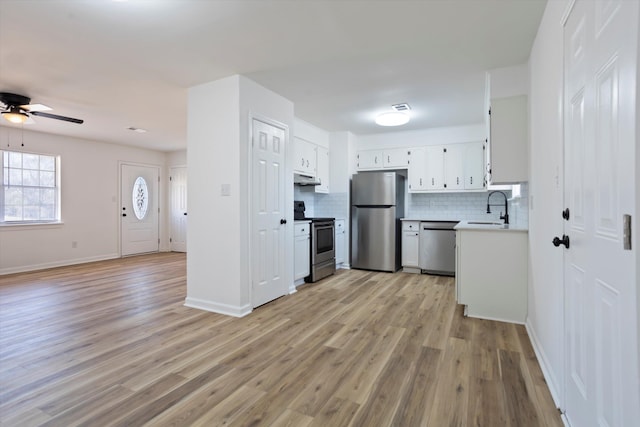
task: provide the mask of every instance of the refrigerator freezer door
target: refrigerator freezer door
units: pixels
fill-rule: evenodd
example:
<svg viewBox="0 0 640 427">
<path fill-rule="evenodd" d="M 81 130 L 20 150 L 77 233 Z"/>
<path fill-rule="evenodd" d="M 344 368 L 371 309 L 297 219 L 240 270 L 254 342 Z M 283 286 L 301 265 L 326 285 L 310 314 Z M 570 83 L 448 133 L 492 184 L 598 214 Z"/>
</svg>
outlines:
<svg viewBox="0 0 640 427">
<path fill-rule="evenodd" d="M 397 181 L 395 172 L 362 172 L 353 176 L 352 183 L 352 205 L 363 206 L 391 206 L 396 205 L 396 183 Z"/>
<path fill-rule="evenodd" d="M 395 272 L 398 266 L 399 250 L 396 237 L 397 225 L 395 207 L 379 208 L 358 207 L 354 206 L 352 210 L 352 267 L 355 268 L 384 271 Z"/>
</svg>

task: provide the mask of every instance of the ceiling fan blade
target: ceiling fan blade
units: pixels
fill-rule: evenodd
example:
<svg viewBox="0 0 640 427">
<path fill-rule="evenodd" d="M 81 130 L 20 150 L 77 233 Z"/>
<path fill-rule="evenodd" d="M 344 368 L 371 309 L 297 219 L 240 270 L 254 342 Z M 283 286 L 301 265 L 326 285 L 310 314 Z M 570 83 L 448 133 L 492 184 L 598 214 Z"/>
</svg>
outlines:
<svg viewBox="0 0 640 427">
<path fill-rule="evenodd" d="M 30 104 L 26 105 L 21 105 L 18 107 L 29 112 L 44 111 L 49 111 L 53 109 L 43 104 Z"/>
<path fill-rule="evenodd" d="M 84 120 L 73 118 L 57 115 L 46 113 L 39 111 L 34 111 L 29 113 L 33 115 L 37 116 L 49 118 L 53 119 L 66 121 L 78 124 L 83 124 Z"/>
</svg>

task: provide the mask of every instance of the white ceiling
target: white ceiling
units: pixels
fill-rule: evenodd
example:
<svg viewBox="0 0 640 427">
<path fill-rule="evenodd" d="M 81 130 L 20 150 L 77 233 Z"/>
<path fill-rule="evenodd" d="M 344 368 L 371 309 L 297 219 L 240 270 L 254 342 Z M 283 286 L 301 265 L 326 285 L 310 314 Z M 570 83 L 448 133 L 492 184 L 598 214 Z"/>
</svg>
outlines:
<svg viewBox="0 0 640 427">
<path fill-rule="evenodd" d="M 27 129 L 169 151 L 186 148 L 187 88 L 234 74 L 242 74 L 293 101 L 297 117 L 329 131 L 347 130 L 361 135 L 386 131 L 372 122 L 375 114 L 390 109 L 390 104 L 407 102 L 412 108 L 412 120 L 403 130 L 482 123 L 485 70 L 526 63 L 545 6 L 546 0 L 367 0 L 291 0 L 287 1 L 257 0 L 0 0 L 0 92 L 20 93 L 53 108 L 51 113 L 85 119 L 85 124 L 79 125 L 40 117 Z M 130 126 L 148 129 L 147 134 L 139 134 L 125 129 Z"/>
</svg>

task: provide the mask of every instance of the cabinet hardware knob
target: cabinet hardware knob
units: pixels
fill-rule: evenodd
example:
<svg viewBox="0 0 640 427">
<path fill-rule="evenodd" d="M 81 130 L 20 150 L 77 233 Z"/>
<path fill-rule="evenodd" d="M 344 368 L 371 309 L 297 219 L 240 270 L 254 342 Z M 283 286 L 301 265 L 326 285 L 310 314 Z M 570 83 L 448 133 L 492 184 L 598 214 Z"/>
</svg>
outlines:
<svg viewBox="0 0 640 427">
<path fill-rule="evenodd" d="M 570 212 L 569 208 L 566 208 L 566 209 L 562 211 L 562 218 L 563 218 L 568 221 L 570 218 Z"/>
<path fill-rule="evenodd" d="M 183 215 L 186 216 L 187 216 L 187 212 L 184 212 Z"/>
</svg>

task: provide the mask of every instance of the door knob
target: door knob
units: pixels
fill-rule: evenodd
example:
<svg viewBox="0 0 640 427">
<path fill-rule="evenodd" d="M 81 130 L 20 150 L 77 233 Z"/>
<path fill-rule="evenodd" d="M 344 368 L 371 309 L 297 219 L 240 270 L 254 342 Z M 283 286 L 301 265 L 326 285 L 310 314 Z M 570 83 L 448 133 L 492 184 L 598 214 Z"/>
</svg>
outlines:
<svg viewBox="0 0 640 427">
<path fill-rule="evenodd" d="M 280 224 L 285 224 L 287 223 L 286 219 L 281 219 L 280 222 Z"/>
<path fill-rule="evenodd" d="M 187 212 L 184 212 L 183 215 L 186 216 L 187 216 Z"/>
<path fill-rule="evenodd" d="M 568 221 L 570 218 L 570 212 L 569 208 L 566 208 L 566 209 L 562 211 L 562 217 L 566 220 Z"/>
<path fill-rule="evenodd" d="M 122 216 L 125 217 L 128 215 L 125 213 L 123 213 Z"/>
<path fill-rule="evenodd" d="M 568 250 L 570 246 L 570 241 L 569 236 L 563 234 L 562 239 L 555 237 L 554 238 L 552 241 L 553 245 L 557 247 L 562 244 L 562 245 L 566 245 L 565 246 Z"/>
</svg>

